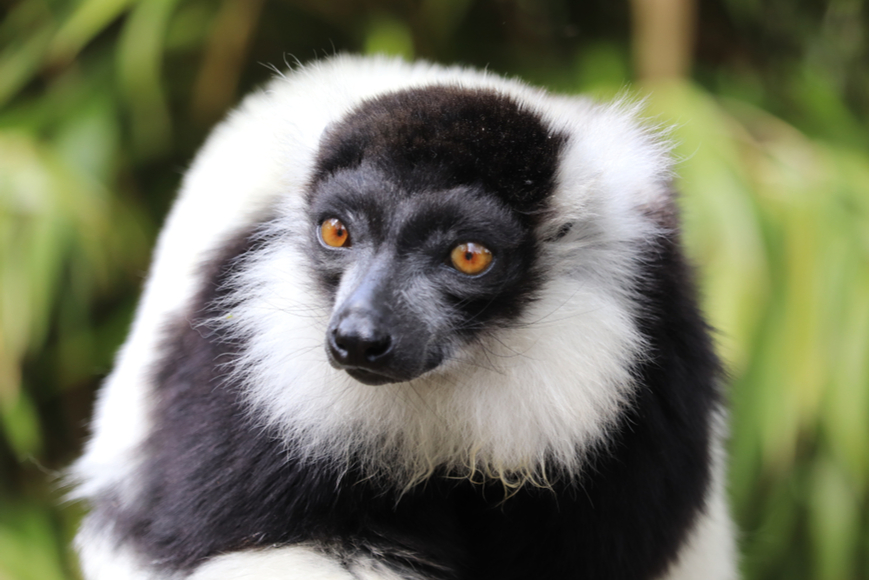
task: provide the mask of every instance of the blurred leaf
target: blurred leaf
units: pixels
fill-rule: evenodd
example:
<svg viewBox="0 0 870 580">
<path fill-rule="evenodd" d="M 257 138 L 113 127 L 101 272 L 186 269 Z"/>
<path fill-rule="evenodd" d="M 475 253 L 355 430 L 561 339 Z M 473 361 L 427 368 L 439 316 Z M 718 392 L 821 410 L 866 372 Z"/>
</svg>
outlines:
<svg viewBox="0 0 870 580">
<path fill-rule="evenodd" d="M 381 54 L 395 56 L 401 56 L 409 60 L 413 58 L 415 53 L 412 35 L 407 25 L 401 21 L 384 14 L 372 17 L 366 37 L 364 52 L 368 54 Z"/>
<path fill-rule="evenodd" d="M 20 134 L 0 134 L 0 258 L 0 329 L 3 341 L 0 345 L 0 374 L 13 382 L 0 385 L 11 400 L 15 400 L 20 379 L 19 366 L 26 351 L 41 345 L 47 329 L 51 301 L 59 268 L 59 257 L 63 244 L 55 238 L 58 232 L 51 201 L 59 180 L 55 180 L 54 170 L 33 141 Z"/>
<path fill-rule="evenodd" d="M 5 433 L 7 440 L 20 461 L 39 454 L 42 449 L 41 427 L 37 413 L 28 393 L 19 389 L 18 392 L 10 396 L 0 397 L 0 423 Z"/>
<path fill-rule="evenodd" d="M 581 92 L 602 100 L 608 100 L 616 97 L 629 86 L 630 76 L 628 52 L 614 43 L 597 43 L 577 52 L 575 59 L 575 67 L 578 83 L 570 89 L 574 92 Z"/>
<path fill-rule="evenodd" d="M 176 12 L 169 23 L 165 41 L 165 47 L 167 51 L 177 51 L 194 50 L 204 44 L 212 27 L 215 14 L 217 10 L 215 3 L 203 3 L 181 2 L 178 7 Z"/>
<path fill-rule="evenodd" d="M 4 105 L 12 97 L 34 76 L 41 65 L 52 35 L 52 31 L 47 27 L 20 44 L 7 47 L 0 55 L 0 106 Z"/>
<path fill-rule="evenodd" d="M 60 153 L 21 133 L 0 131 L 0 329 L 3 339 L 0 343 L 0 376 L 5 377 L 0 392 L 16 402 L 21 376 L 19 369 L 26 354 L 39 348 L 45 340 L 64 274 L 68 272 L 80 283 L 63 288 L 66 299 L 74 301 L 78 314 L 87 312 L 86 304 L 95 287 L 108 282 L 113 249 L 105 243 L 111 239 L 112 225 L 119 225 L 110 218 L 111 205 L 104 189 L 88 172 L 103 173 L 110 166 L 112 153 L 90 143 L 95 137 L 108 146 L 106 128 L 97 116 L 79 117 L 60 136 Z M 66 270 L 69 259 L 75 263 L 74 269 Z"/>
<path fill-rule="evenodd" d="M 134 144 L 139 154 L 146 158 L 166 149 L 171 135 L 171 122 L 162 86 L 161 69 L 166 31 L 170 15 L 179 0 L 148 0 L 137 3 L 125 24 L 118 52 L 118 73 L 125 96 L 131 110 Z"/>
<path fill-rule="evenodd" d="M 59 29 L 52 42 L 49 59 L 54 63 L 67 63 L 73 60 L 81 49 L 106 27 L 123 13 L 134 1 L 147 4 L 153 0 L 86 0 L 82 0 Z"/>
<path fill-rule="evenodd" d="M 115 119 L 115 111 L 109 98 L 92 97 L 65 119 L 55 138 L 56 148 L 59 155 L 71 167 L 92 179 L 103 182 L 112 178 L 116 163 L 120 138 Z M 108 203 L 109 191 L 96 186 L 92 191 L 104 198 L 102 203 Z"/>
<path fill-rule="evenodd" d="M 206 50 L 205 59 L 194 90 L 192 114 L 203 124 L 214 122 L 234 102 L 238 83 L 248 46 L 263 5 L 263 0 L 224 0 L 215 19 Z"/>
<path fill-rule="evenodd" d="M 31 501 L 21 501 L 16 505 L 0 504 L 0 578 L 12 580 L 61 580 L 67 578 L 60 555 L 66 552 L 58 543 L 55 526 L 50 513 L 46 507 L 34 505 Z"/>
<path fill-rule="evenodd" d="M 845 580 L 858 571 L 853 569 L 851 555 L 854 551 L 860 522 L 855 516 L 854 509 L 856 502 L 854 491 L 836 465 L 823 458 L 816 462 L 811 473 L 809 501 L 810 524 L 809 529 L 812 536 L 815 553 L 815 578 L 819 580 Z"/>
</svg>

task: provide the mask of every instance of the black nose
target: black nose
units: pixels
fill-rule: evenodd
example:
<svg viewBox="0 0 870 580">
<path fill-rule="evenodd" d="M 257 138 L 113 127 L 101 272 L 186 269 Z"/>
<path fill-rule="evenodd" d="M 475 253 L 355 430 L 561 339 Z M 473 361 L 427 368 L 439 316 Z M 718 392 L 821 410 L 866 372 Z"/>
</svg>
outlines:
<svg viewBox="0 0 870 580">
<path fill-rule="evenodd" d="M 356 314 L 352 314 L 342 318 L 329 332 L 328 342 L 331 354 L 335 362 L 340 366 L 346 368 L 357 368 L 378 372 L 386 368 L 388 364 L 393 344 L 393 338 L 387 331 L 380 327 L 372 317 Z"/>
</svg>

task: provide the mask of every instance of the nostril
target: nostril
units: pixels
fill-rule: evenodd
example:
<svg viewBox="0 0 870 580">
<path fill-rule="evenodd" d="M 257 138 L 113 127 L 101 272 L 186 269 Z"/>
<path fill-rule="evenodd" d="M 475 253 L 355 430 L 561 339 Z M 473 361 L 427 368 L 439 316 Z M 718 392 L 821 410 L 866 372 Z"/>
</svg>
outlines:
<svg viewBox="0 0 870 580">
<path fill-rule="evenodd" d="M 340 333 L 336 327 L 330 334 L 330 341 L 329 341 L 331 349 L 340 361 L 344 361 L 348 355 L 348 351 L 345 342 L 345 337 Z"/>
<path fill-rule="evenodd" d="M 392 343 L 392 338 L 388 335 L 375 339 L 369 342 L 364 352 L 365 357 L 368 361 L 373 362 L 388 352 Z"/>
</svg>

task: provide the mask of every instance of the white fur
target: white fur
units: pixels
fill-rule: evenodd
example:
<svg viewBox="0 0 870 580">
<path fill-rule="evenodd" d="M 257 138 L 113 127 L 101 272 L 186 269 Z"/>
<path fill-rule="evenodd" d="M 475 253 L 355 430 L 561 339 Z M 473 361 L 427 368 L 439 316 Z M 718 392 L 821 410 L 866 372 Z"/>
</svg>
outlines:
<svg viewBox="0 0 870 580">
<path fill-rule="evenodd" d="M 196 568 L 192 573 L 170 577 L 144 566 L 139 556 L 126 547 L 116 545 L 111 536 L 103 531 L 86 529 L 79 534 L 77 541 L 84 576 L 90 580 L 183 580 L 303 580 L 411 580 L 407 572 L 400 576 L 369 556 L 358 556 L 345 562 L 346 566 L 333 556 L 311 546 L 297 545 L 280 548 L 250 550 L 217 556 Z"/>
<path fill-rule="evenodd" d="M 171 580 L 145 566 L 137 554 L 130 547 L 118 545 L 111 531 L 106 529 L 98 529 L 86 521 L 76 537 L 75 542 L 83 575 L 87 580 Z"/>
<path fill-rule="evenodd" d="M 410 576 L 410 571 L 405 571 L 400 575 L 390 570 L 377 561 L 368 556 L 357 556 L 341 564 L 333 557 L 314 547 L 302 545 L 265 550 L 255 550 L 219 556 L 201 566 L 190 576 L 189 580 L 396 580 L 425 580 L 423 576 Z"/>
<path fill-rule="evenodd" d="M 292 546 L 286 548 L 240 552 L 216 557 L 199 568 L 190 576 L 191 580 L 355 580 L 353 574 L 336 560 L 307 546 Z"/>
<path fill-rule="evenodd" d="M 680 552 L 676 561 L 661 580 L 736 580 L 738 576 L 734 525 L 727 507 L 725 486 L 726 472 L 726 456 L 723 444 L 725 419 L 720 417 L 717 426 L 716 433 L 711 443 L 711 455 L 713 459 L 711 487 L 708 491 L 704 509 Z"/>
<path fill-rule="evenodd" d="M 80 497 L 93 497 L 111 491 L 127 502 L 136 495 L 137 448 L 148 432 L 153 385 L 150 373 L 165 326 L 188 311 L 198 284 L 198 267 L 234 235 L 255 223 L 267 207 L 280 207 L 282 219 L 272 226 L 284 232 L 283 240 L 251 259 L 237 285 L 244 302 L 222 323 L 251 338 L 250 348 L 225 369 L 249 377 L 246 394 L 253 414 L 276 427 L 303 452 L 342 461 L 350 449 L 367 449 L 370 464 L 401 470 L 406 484 L 426 474 L 436 463 L 489 473 L 511 484 L 539 477 L 541 463 L 549 456 L 576 471 L 579 450 L 602 439 L 633 390 L 628 367 L 643 348 L 632 318 L 635 300 L 628 290 L 635 275 L 640 246 L 656 232 L 645 212 L 669 202 L 663 182 L 669 168 L 665 147 L 637 125 L 632 108 L 621 105 L 601 106 L 579 98 L 554 97 L 518 82 L 475 71 L 382 59 L 339 57 L 289 73 L 248 99 L 212 134 L 189 171 L 159 241 L 153 265 L 131 333 L 98 399 L 92 439 L 74 470 Z M 571 135 L 560 167 L 553 219 L 543 224 L 541 235 L 553 234 L 561 223 L 573 222 L 576 227 L 542 256 L 555 276 L 516 329 L 496 334 L 434 371 L 407 384 L 366 387 L 328 365 L 323 345 L 329 309 L 307 285 L 307 263 L 293 239 L 303 234 L 302 202 L 319 140 L 324 129 L 369 96 L 434 83 L 489 88 L 514 97 L 543 116 L 553 129 Z M 304 567 L 321 557 L 305 547 L 222 556 L 196 573 L 195 578 L 231 578 L 254 558 L 269 579 L 294 562 Z M 107 548 L 109 539 L 83 531 L 79 543 L 88 578 L 147 578 L 126 554 Z"/>
<path fill-rule="evenodd" d="M 285 548 L 234 553 L 216 557 L 199 568 L 190 576 L 191 580 L 354 580 L 354 576 L 335 559 L 306 546 L 293 546 Z"/>
</svg>

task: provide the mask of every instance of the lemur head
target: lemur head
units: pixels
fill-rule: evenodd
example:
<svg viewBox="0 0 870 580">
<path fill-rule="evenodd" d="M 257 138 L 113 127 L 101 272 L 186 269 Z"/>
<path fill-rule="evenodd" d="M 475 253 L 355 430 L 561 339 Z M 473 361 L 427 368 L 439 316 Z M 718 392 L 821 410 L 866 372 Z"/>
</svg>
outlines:
<svg viewBox="0 0 870 580">
<path fill-rule="evenodd" d="M 359 381 L 370 385 L 411 380 L 437 367 L 461 346 L 489 329 L 513 325 L 528 302 L 534 299 L 544 273 L 536 263 L 539 246 L 536 229 L 549 207 L 548 198 L 554 187 L 559 153 L 565 139 L 511 99 L 487 90 L 436 87 L 397 92 L 366 102 L 328 130 L 321 143 L 309 197 L 310 246 L 317 278 L 334 303 L 326 335 L 326 349 L 330 362 Z"/>
</svg>

